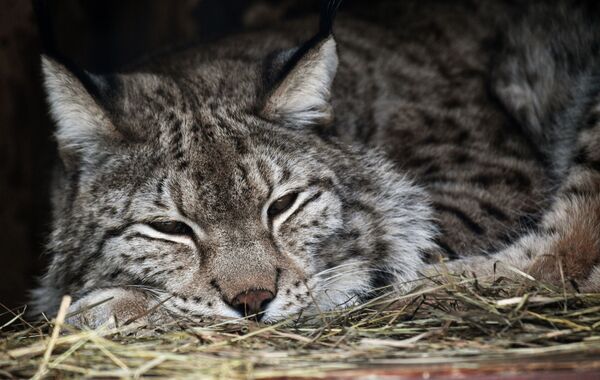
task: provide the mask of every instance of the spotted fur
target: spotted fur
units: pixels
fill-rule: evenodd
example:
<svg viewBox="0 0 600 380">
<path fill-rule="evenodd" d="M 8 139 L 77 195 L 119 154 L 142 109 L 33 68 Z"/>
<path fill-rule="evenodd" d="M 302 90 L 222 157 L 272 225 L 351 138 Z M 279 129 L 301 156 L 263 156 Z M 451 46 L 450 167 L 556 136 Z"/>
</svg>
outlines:
<svg viewBox="0 0 600 380">
<path fill-rule="evenodd" d="M 155 323 L 173 318 L 239 317 L 242 313 L 232 305 L 238 295 L 251 290 L 265 290 L 275 295 L 262 312 L 263 321 L 276 321 L 304 310 L 344 307 L 369 298 L 383 285 L 406 291 L 441 256 L 452 260 L 455 270 L 490 271 L 500 259 L 549 281 L 556 281 L 559 268 L 580 288 L 597 289 L 600 283 L 600 197 L 600 135 L 597 74 L 598 32 L 592 17 L 596 5 L 566 2 L 560 7 L 497 1 L 447 1 L 383 2 L 370 10 L 355 4 L 336 22 L 334 38 L 330 28 L 339 2 L 325 3 L 318 29 L 314 19 L 297 20 L 153 59 L 131 71 L 104 76 L 76 75 L 51 58 L 42 58 L 45 82 L 62 160 L 55 177 L 53 230 L 48 248 L 53 260 L 34 298 L 35 312 L 54 312 L 63 293 L 75 296 L 74 310 L 110 298 L 99 310 L 82 315 L 73 323 L 97 325 L 112 318 L 123 321 L 139 313 Z M 268 210 L 275 200 L 294 193 L 292 206 L 274 217 Z M 155 223 L 175 221 L 185 224 L 187 233 L 164 233 Z M 320 31 L 307 42 L 298 45 L 310 28 Z"/>
</svg>

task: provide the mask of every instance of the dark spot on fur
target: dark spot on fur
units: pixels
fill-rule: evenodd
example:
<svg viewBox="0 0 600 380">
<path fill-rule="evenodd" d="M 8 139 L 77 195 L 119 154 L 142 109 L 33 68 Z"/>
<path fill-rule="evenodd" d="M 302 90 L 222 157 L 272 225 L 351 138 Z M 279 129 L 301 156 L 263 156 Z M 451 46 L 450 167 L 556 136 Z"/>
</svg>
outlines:
<svg viewBox="0 0 600 380">
<path fill-rule="evenodd" d="M 392 273 L 380 271 L 376 271 L 370 281 L 374 291 L 381 291 L 388 288 L 390 284 L 394 283 L 395 277 Z"/>
<path fill-rule="evenodd" d="M 581 149 L 580 148 L 573 158 L 573 163 L 577 165 L 581 165 L 585 164 L 587 160 L 587 156 L 586 152 L 584 148 Z"/>
<path fill-rule="evenodd" d="M 452 249 L 449 245 L 440 239 L 439 238 L 434 241 L 436 245 L 437 245 L 442 249 L 445 254 L 446 257 L 451 260 L 455 260 L 459 258 L 459 256 L 456 251 Z"/>
<path fill-rule="evenodd" d="M 442 101 L 442 105 L 444 108 L 451 109 L 455 109 L 463 106 L 465 104 L 460 99 L 454 98 L 450 98 L 448 99 L 444 99 L 443 103 Z"/>
<path fill-rule="evenodd" d="M 188 168 L 189 166 L 189 162 L 187 161 L 181 161 L 178 165 L 178 170 L 182 171 Z"/>
<path fill-rule="evenodd" d="M 592 112 L 589 116 L 584 124 L 583 129 L 591 129 L 595 128 L 598 124 L 599 120 L 598 113 L 596 112 Z"/>
<path fill-rule="evenodd" d="M 480 208 L 485 212 L 500 221 L 508 221 L 509 219 L 508 215 L 503 211 L 489 202 L 481 201 L 480 204 Z"/>
<path fill-rule="evenodd" d="M 479 174 L 472 177 L 471 180 L 477 184 L 478 184 L 485 188 L 489 187 L 492 184 L 496 182 L 496 179 L 490 175 L 484 174 Z"/>
<path fill-rule="evenodd" d="M 433 159 L 429 157 L 414 157 L 404 162 L 404 166 L 408 167 L 409 168 L 420 168 L 431 163 Z"/>
<path fill-rule="evenodd" d="M 433 204 L 433 205 L 436 210 L 452 215 L 458 219 L 470 230 L 475 234 L 480 235 L 484 234 L 485 230 L 482 226 L 477 223 L 468 215 L 463 211 L 456 207 L 437 202 Z"/>
<path fill-rule="evenodd" d="M 428 168 L 423 172 L 423 176 L 426 176 L 438 173 L 441 169 L 439 165 L 434 164 L 430 164 Z"/>
<path fill-rule="evenodd" d="M 109 275 L 109 277 L 112 281 L 113 280 L 119 276 L 122 272 L 120 269 L 118 269 L 116 270 Z"/>
<path fill-rule="evenodd" d="M 470 159 L 469 155 L 467 153 L 458 151 L 460 152 L 455 152 L 452 156 L 452 161 L 457 164 L 463 164 L 469 161 Z"/>
<path fill-rule="evenodd" d="M 427 145 L 433 145 L 440 144 L 440 142 L 441 142 L 437 136 L 433 135 L 429 135 L 429 136 L 422 140 L 421 143 Z"/>
</svg>

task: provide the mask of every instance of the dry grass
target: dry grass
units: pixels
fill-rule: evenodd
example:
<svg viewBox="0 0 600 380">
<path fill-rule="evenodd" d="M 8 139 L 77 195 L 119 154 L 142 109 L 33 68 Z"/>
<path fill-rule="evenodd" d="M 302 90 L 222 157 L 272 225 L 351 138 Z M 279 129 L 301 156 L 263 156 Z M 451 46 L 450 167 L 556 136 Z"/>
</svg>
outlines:
<svg viewBox="0 0 600 380">
<path fill-rule="evenodd" d="M 407 295 L 388 294 L 351 309 L 327 313 L 312 317 L 301 316 L 272 325 L 263 325 L 250 321 L 212 321 L 200 326 L 183 321 L 158 329 L 138 329 L 130 325 L 112 329 L 105 328 L 92 331 L 78 331 L 57 321 L 34 325 L 24 324 L 18 315 L 0 329 L 0 377 L 15 378 L 32 377 L 102 377 L 137 378 L 149 376 L 172 378 L 224 378 L 319 377 L 345 370 L 392 365 L 430 367 L 441 364 L 474 368 L 481 364 L 500 360 L 507 362 L 548 359 L 555 361 L 565 357 L 586 359 L 597 368 L 600 351 L 600 294 L 575 294 L 530 280 L 478 279 L 456 276 L 445 276 Z"/>
</svg>

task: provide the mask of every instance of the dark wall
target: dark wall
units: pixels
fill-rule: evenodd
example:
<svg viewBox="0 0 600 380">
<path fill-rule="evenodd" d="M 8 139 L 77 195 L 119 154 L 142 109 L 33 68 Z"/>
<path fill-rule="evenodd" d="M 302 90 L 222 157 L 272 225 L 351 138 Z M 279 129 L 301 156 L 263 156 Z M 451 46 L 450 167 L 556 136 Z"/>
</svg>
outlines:
<svg viewBox="0 0 600 380">
<path fill-rule="evenodd" d="M 30 4 L 25 1 L 10 0 L 3 2 L 0 14 L 0 256 L 0 302 L 11 308 L 24 301 L 25 290 L 32 285 L 32 275 L 39 272 L 41 244 L 48 220 L 47 215 L 48 159 L 52 157 L 52 145 L 49 138 L 51 134 L 39 81 L 39 40 Z"/>
<path fill-rule="evenodd" d="M 52 165 L 57 156 L 52 138 L 53 125 L 48 118 L 41 85 L 39 58 L 41 45 L 51 43 L 63 55 L 81 67 L 94 72 L 108 72 L 146 55 L 168 47 L 213 39 L 244 28 L 256 28 L 317 9 L 316 1 L 218 0 L 51 0 L 38 2 L 45 5 L 43 33 L 38 32 L 38 23 L 31 2 L 23 0 L 4 0 L 0 6 L 0 303 L 10 309 L 26 304 L 27 293 L 35 284 L 35 277 L 41 274 L 46 261 L 42 253 L 45 239 L 49 229 L 49 216 L 48 191 Z M 6 319 L 9 315 L 0 307 L 0 320 Z"/>
</svg>

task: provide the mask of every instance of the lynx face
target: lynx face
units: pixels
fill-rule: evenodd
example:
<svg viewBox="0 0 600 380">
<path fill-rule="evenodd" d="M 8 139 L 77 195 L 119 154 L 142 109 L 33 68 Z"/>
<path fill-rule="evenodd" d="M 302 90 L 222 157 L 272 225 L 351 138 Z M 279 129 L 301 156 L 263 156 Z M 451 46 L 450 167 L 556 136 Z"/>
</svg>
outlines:
<svg viewBox="0 0 600 380">
<path fill-rule="evenodd" d="M 190 153 L 183 153 L 186 162 L 177 161 L 168 147 L 149 149 L 145 146 L 131 147 L 119 157 L 113 157 L 90 178 L 90 188 L 99 188 L 82 209 L 94 209 L 110 228 L 103 235 L 98 255 L 103 256 L 83 272 L 84 287 L 97 286 L 99 279 L 104 286 L 136 284 L 149 286 L 172 297 L 167 304 L 183 314 L 236 316 L 264 311 L 267 320 L 295 312 L 311 303 L 309 291 L 326 282 L 328 294 L 321 302 L 335 306 L 358 296 L 370 287 L 370 276 L 362 274 L 345 284 L 343 275 L 336 280 L 323 277 L 319 283 L 317 274 L 327 268 L 338 265 L 336 247 L 343 243 L 352 227 L 354 216 L 345 221 L 343 207 L 345 187 L 325 162 L 328 156 L 309 147 L 306 140 L 291 133 L 270 134 L 256 126 L 233 136 L 219 135 L 219 142 Z M 357 269 L 363 266 L 361 257 L 340 258 L 339 264 L 349 264 Z M 246 147 L 236 147 L 235 140 L 243 142 Z M 259 299 L 253 302 L 253 292 Z M 337 151 L 328 148 L 333 156 Z"/>
<path fill-rule="evenodd" d="M 58 62 L 44 57 L 43 66 L 52 114 L 58 125 L 56 134 L 63 164 L 57 176 L 54 198 L 54 227 L 49 248 L 53 254 L 51 266 L 35 299 L 37 311 L 52 311 L 63 293 L 73 294 L 81 305 L 132 289 L 158 302 L 170 313 L 191 318 L 256 314 L 265 321 L 275 321 L 306 309 L 324 310 L 347 306 L 369 297 L 374 289 L 388 285 L 401 289 L 416 278 L 422 252 L 432 246 L 433 231 L 428 203 L 422 190 L 400 175 L 378 152 L 347 146 L 328 136 L 326 126 L 333 118 L 329 92 L 338 64 L 335 40 L 326 32 L 300 48 L 269 55 L 269 59 L 211 58 L 192 52 L 142 72 L 104 77 L 87 75 L 78 78 Z M 129 307 L 122 302 L 98 320 Z"/>
</svg>

